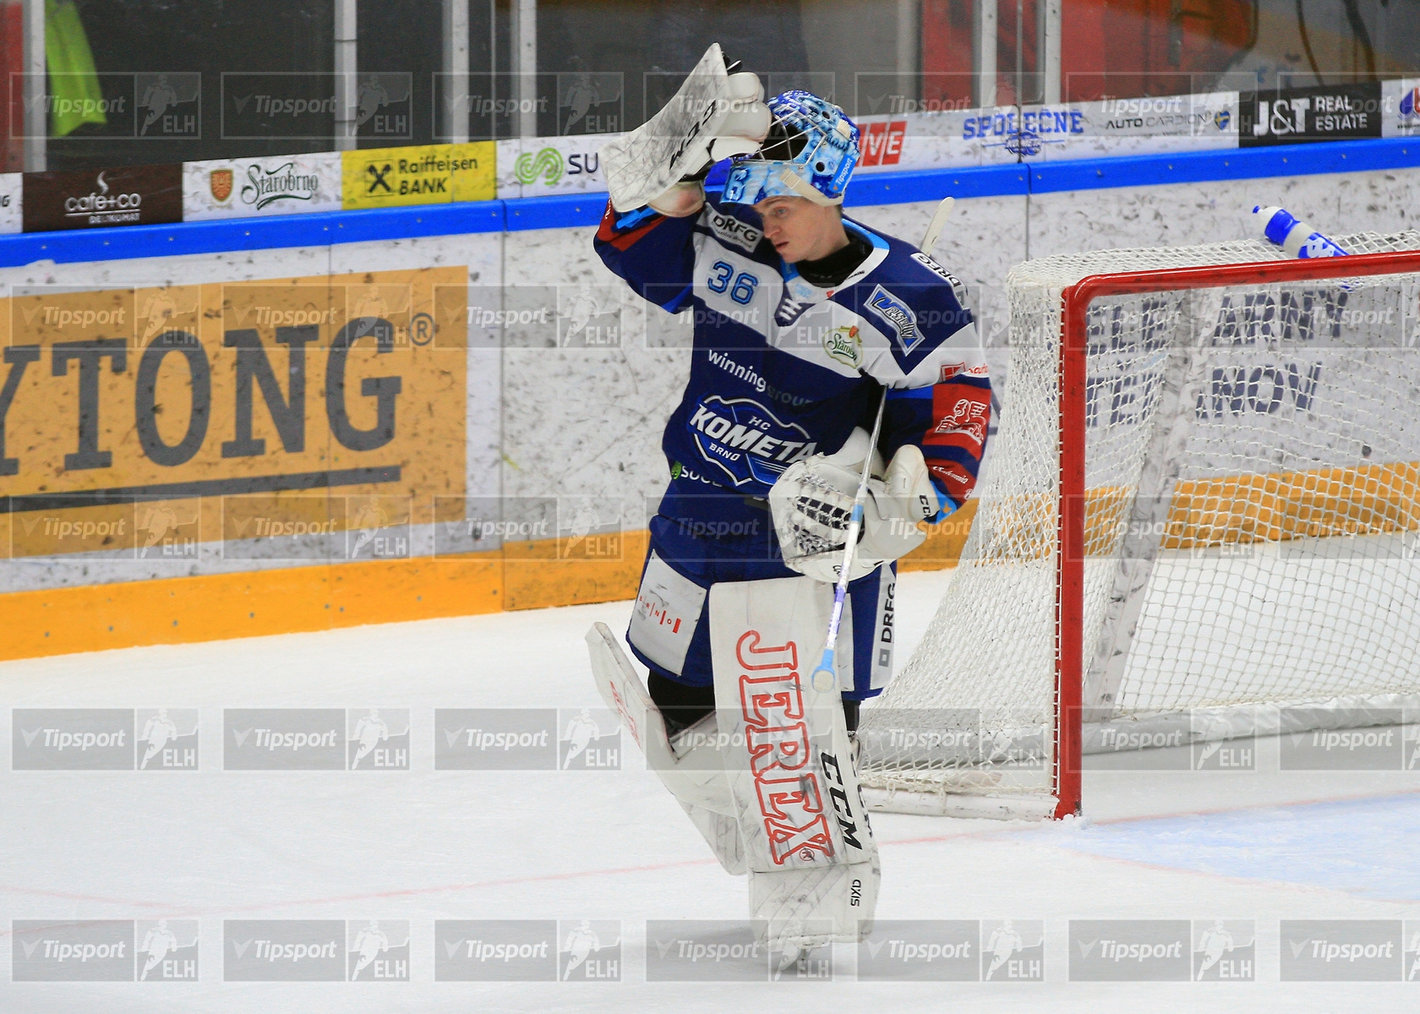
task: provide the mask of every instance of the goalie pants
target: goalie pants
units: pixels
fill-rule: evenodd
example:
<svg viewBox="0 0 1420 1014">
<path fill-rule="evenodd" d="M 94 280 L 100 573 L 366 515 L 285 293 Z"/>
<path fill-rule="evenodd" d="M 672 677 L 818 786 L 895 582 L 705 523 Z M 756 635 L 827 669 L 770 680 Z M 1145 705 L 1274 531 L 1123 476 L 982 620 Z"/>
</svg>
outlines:
<svg viewBox="0 0 1420 1014">
<path fill-rule="evenodd" d="M 705 525 L 658 514 L 650 520 L 650 545 L 637 603 L 627 638 L 633 653 L 651 671 L 653 691 L 657 676 L 690 687 L 713 687 L 708 614 L 708 590 L 714 583 L 800 577 L 784 565 L 767 509 L 757 523 L 738 525 L 734 537 L 718 538 L 705 537 Z M 889 564 L 849 584 L 837 655 L 845 700 L 862 700 L 877 695 L 885 686 L 892 672 L 893 608 L 896 564 Z M 691 628 L 683 660 L 678 666 L 667 660 L 667 653 L 652 646 L 666 622 L 685 624 Z M 666 566 L 683 581 L 654 579 Z M 852 690 L 846 689 L 846 674 L 852 672 Z M 823 584 L 824 594 L 831 597 L 831 587 Z"/>
</svg>

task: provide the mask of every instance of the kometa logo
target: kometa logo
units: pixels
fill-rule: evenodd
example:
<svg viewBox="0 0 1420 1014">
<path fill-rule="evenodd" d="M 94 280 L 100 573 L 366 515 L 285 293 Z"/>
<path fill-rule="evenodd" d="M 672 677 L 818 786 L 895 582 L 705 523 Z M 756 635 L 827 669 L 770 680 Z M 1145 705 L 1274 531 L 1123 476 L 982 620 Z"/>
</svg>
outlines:
<svg viewBox="0 0 1420 1014">
<path fill-rule="evenodd" d="M 713 394 L 697 404 L 688 421 L 693 437 L 706 460 L 720 466 L 737 487 L 754 481 L 769 487 L 789 464 L 815 452 L 817 444 L 808 439 L 808 432 L 798 424 L 785 423 L 759 403 L 750 399 L 725 399 Z"/>
</svg>

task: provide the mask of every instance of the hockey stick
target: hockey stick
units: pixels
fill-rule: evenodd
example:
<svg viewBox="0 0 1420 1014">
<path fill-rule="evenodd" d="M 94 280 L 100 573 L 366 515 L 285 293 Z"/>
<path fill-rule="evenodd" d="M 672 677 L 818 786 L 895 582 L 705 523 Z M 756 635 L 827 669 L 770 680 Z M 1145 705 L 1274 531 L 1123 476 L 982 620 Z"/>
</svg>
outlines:
<svg viewBox="0 0 1420 1014">
<path fill-rule="evenodd" d="M 811 675 L 811 683 L 815 690 L 826 692 L 836 684 L 836 644 L 849 582 L 849 575 L 861 529 L 873 454 L 878 444 L 886 404 L 887 388 L 884 388 L 877 410 L 862 469 L 852 505 L 843 556 L 834 590 L 834 599 L 821 660 Z M 937 206 L 919 245 L 919 250 L 929 255 L 936 244 L 955 199 L 947 196 Z"/>
<path fill-rule="evenodd" d="M 943 199 L 937 206 L 924 234 L 919 250 L 929 256 L 936 245 L 946 220 L 950 213 L 954 204 L 954 198 L 949 196 Z"/>
</svg>

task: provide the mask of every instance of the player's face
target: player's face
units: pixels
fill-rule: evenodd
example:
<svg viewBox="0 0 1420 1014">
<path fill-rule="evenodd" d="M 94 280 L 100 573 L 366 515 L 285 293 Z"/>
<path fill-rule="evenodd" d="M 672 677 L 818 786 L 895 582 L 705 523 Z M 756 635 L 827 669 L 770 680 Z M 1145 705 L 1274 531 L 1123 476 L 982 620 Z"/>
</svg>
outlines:
<svg viewBox="0 0 1420 1014">
<path fill-rule="evenodd" d="M 773 244 L 778 253 L 786 263 L 820 259 L 847 245 L 848 241 L 837 207 L 820 205 L 801 197 L 770 197 L 754 205 L 761 218 L 765 235 Z"/>
</svg>

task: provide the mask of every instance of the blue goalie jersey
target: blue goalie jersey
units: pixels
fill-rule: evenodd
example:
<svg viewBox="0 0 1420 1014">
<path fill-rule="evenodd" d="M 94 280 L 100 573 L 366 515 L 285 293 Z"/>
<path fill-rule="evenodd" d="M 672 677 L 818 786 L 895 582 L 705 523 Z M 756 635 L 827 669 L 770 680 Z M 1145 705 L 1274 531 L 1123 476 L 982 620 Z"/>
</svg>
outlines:
<svg viewBox="0 0 1420 1014">
<path fill-rule="evenodd" d="M 811 454 L 837 451 L 856 426 L 869 431 L 884 387 L 887 397 L 880 449 L 886 461 L 908 442 L 921 448 L 945 515 L 960 505 L 973 490 L 986 440 L 990 410 L 990 386 L 981 343 L 959 280 L 922 251 L 845 218 L 845 228 L 871 249 L 864 261 L 835 287 L 813 285 L 783 261 L 762 234 L 754 210 L 743 205 L 714 203 L 713 197 L 696 217 L 668 218 L 646 208 L 619 215 L 609 205 L 594 242 L 602 261 L 643 297 L 672 313 L 693 313 L 694 331 L 689 381 L 662 437 L 672 479 L 660 513 L 719 532 L 766 498 L 769 488 L 789 464 Z"/>
</svg>

